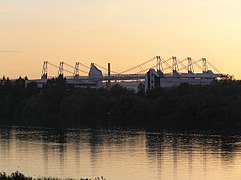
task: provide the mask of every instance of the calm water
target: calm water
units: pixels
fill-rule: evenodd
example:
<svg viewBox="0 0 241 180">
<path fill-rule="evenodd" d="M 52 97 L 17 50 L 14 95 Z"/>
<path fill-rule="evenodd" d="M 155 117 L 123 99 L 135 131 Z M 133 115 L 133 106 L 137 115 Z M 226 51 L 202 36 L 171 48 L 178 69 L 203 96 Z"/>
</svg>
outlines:
<svg viewBox="0 0 241 180">
<path fill-rule="evenodd" d="M 19 171 L 27 175 L 36 177 L 43 176 L 53 176 L 62 178 L 67 177 L 71 178 L 104 176 L 107 180 L 126 180 L 130 179 L 134 180 L 149 179 L 157 180 L 161 179 L 168 180 L 174 179 L 187 180 L 198 179 L 202 180 L 215 179 L 222 180 L 226 179 L 241 180 L 241 136 L 214 135 L 202 134 L 173 133 L 163 132 L 154 133 L 143 131 L 94 130 L 90 129 L 72 130 L 58 132 L 50 129 L 16 128 L 0 128 L 0 171 L 4 171 L 8 173 Z"/>
</svg>

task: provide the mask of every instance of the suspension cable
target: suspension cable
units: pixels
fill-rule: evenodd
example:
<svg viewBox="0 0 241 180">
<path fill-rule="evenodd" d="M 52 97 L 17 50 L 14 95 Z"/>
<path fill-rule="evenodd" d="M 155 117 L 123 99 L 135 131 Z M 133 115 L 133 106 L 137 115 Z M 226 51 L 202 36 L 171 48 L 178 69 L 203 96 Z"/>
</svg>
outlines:
<svg viewBox="0 0 241 180">
<path fill-rule="evenodd" d="M 59 69 L 59 67 L 55 65 L 48 61 L 48 64 L 58 69 Z"/>
<path fill-rule="evenodd" d="M 167 67 L 162 70 L 166 71 L 164 70 L 169 69 L 173 70 L 172 66 L 169 65 L 167 61 L 168 61 L 172 58 L 170 58 L 162 62 L 167 66 Z"/>
<path fill-rule="evenodd" d="M 154 60 L 156 57 L 154 57 L 138 65 L 133 67 L 121 72 L 120 74 L 123 74 L 134 69 L 139 68 L 137 67 L 142 66 Z"/>
<path fill-rule="evenodd" d="M 75 67 L 66 63 L 65 61 L 64 63 L 65 65 L 74 69 L 75 69 Z"/>
<path fill-rule="evenodd" d="M 182 61 L 178 61 L 178 64 L 182 66 L 183 67 L 179 69 L 179 71 L 184 69 L 188 70 L 188 66 L 186 66 L 183 62 L 187 60 L 187 58 L 183 59 Z"/>
<path fill-rule="evenodd" d="M 203 68 L 197 63 L 199 62 L 203 59 L 199 59 L 199 60 L 193 62 L 194 66 L 195 64 L 202 72 Z"/>
<path fill-rule="evenodd" d="M 108 73 L 108 69 L 102 66 L 95 63 L 96 66 L 107 71 Z M 115 74 L 119 74 L 119 73 L 111 70 L 111 72 Z"/>
<path fill-rule="evenodd" d="M 157 66 L 155 65 L 152 67 L 148 67 L 150 68 L 143 69 L 139 72 L 136 74 L 142 74 L 146 72 L 148 70 L 152 68 L 155 68 Z"/>
<path fill-rule="evenodd" d="M 221 71 L 220 73 L 219 69 L 216 68 L 213 64 L 208 61 L 207 62 L 216 72 L 221 74 Z"/>
<path fill-rule="evenodd" d="M 90 68 L 88 66 L 83 64 L 79 62 L 80 65 L 88 69 Z"/>
</svg>

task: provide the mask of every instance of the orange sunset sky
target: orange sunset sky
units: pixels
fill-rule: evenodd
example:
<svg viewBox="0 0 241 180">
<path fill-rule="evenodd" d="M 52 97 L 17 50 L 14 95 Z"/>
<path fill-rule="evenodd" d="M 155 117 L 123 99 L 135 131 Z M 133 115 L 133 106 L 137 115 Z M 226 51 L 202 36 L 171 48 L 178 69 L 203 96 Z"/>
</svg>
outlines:
<svg viewBox="0 0 241 180">
<path fill-rule="evenodd" d="M 176 56 L 180 59 L 184 59 L 188 56 L 198 59 L 205 57 L 209 60 L 223 73 L 233 75 L 237 79 L 241 79 L 241 0 L 0 0 L 0 76 L 4 75 L 14 79 L 20 76 L 27 76 L 30 78 L 39 78 L 41 74 L 42 64 L 44 60 L 48 60 L 57 65 L 61 60 L 73 65 L 76 60 L 88 66 L 92 61 L 105 67 L 109 61 L 113 70 L 120 72 L 155 56 L 159 55 L 166 59 L 172 56 Z M 57 74 L 57 69 L 56 72 L 51 72 L 51 74 Z"/>
</svg>

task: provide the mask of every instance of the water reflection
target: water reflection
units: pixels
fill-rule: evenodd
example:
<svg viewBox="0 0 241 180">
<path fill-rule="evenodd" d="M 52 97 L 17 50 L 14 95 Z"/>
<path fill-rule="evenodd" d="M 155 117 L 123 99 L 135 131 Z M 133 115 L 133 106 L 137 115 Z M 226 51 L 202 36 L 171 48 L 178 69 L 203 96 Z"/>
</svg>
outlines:
<svg viewBox="0 0 241 180">
<path fill-rule="evenodd" d="M 232 179 L 240 179 L 239 170 L 241 167 L 241 160 L 240 156 L 241 148 L 241 136 L 237 135 L 216 134 L 216 135 L 204 133 L 200 134 L 180 133 L 172 133 L 164 131 L 156 133 L 135 130 L 135 131 L 102 130 L 86 129 L 79 130 L 75 129 L 58 131 L 51 129 L 21 128 L 16 127 L 12 128 L 0 128 L 0 170 L 9 173 L 18 170 L 24 173 L 35 177 L 42 176 L 73 177 L 71 178 L 104 176 L 108 179 L 210 179 L 222 179 L 232 177 Z"/>
<path fill-rule="evenodd" d="M 159 177 L 164 174 L 163 169 L 168 169 L 167 172 L 172 175 L 172 179 L 183 179 L 187 178 L 196 179 L 198 174 L 200 179 L 210 178 L 210 174 L 220 169 L 216 168 L 216 167 L 220 166 L 219 161 L 223 167 L 222 167 L 219 172 L 220 173 L 218 177 L 222 178 L 221 174 L 223 169 L 228 170 L 228 166 L 234 164 L 236 160 L 237 169 L 241 167 L 239 155 L 240 154 L 241 146 L 240 142 L 241 142 L 240 136 L 219 135 L 201 134 L 179 133 L 179 134 L 163 132 L 161 133 L 153 133 L 147 134 L 147 149 L 150 159 L 154 159 L 159 165 L 157 166 L 160 173 Z M 181 175 L 186 178 L 180 178 L 180 174 Z M 241 176 L 238 176 L 237 179 L 241 177 Z"/>
</svg>

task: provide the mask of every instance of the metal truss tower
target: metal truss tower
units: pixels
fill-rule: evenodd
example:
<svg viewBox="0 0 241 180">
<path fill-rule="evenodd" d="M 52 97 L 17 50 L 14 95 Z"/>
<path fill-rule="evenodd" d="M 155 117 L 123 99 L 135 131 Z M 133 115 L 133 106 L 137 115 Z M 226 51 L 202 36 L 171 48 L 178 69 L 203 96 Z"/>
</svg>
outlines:
<svg viewBox="0 0 241 180">
<path fill-rule="evenodd" d="M 58 74 L 61 75 L 63 75 L 64 68 L 63 67 L 64 62 L 60 62 Z"/>
<path fill-rule="evenodd" d="M 48 71 L 47 67 L 48 61 L 44 61 L 43 66 L 42 72 L 41 79 L 47 79 L 47 69 Z"/>
<path fill-rule="evenodd" d="M 193 73 L 194 71 L 193 67 L 192 58 L 191 57 L 187 57 L 188 63 L 188 73 Z"/>
<path fill-rule="evenodd" d="M 177 58 L 174 56 L 172 57 L 173 63 L 172 67 L 173 71 L 173 74 L 175 74 L 179 71 L 178 66 Z"/>
<path fill-rule="evenodd" d="M 207 72 L 208 70 L 207 62 L 206 58 L 202 58 L 203 66 L 203 72 Z"/>
<path fill-rule="evenodd" d="M 77 62 L 75 64 L 73 76 L 76 77 L 80 76 L 79 75 L 79 64 L 81 63 Z"/>
</svg>

